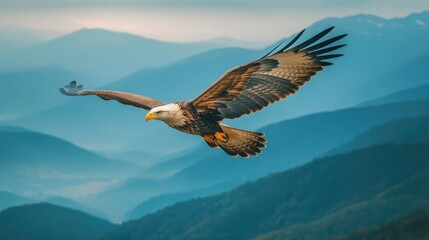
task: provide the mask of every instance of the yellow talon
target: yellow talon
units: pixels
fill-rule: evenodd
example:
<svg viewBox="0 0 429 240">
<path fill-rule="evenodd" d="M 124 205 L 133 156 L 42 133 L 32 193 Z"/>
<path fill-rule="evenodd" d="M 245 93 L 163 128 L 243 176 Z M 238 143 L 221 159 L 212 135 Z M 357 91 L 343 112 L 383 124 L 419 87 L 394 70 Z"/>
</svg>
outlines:
<svg viewBox="0 0 429 240">
<path fill-rule="evenodd" d="M 215 135 L 216 140 L 220 141 L 225 143 L 228 142 L 229 138 L 227 134 L 223 132 L 215 132 L 214 137 Z"/>
</svg>

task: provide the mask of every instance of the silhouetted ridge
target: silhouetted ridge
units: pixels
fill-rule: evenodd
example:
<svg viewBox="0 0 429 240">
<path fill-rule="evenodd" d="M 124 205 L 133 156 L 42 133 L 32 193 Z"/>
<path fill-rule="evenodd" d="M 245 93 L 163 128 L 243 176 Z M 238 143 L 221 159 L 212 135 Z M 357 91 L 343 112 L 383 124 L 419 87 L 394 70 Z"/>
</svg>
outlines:
<svg viewBox="0 0 429 240">
<path fill-rule="evenodd" d="M 96 218 L 85 213 L 74 210 L 44 203 L 28 205 L 10 208 L 0 212 L 0 239 L 21 240 L 60 240 L 91 240 L 96 238 L 110 230 L 114 229 L 116 226 L 108 221 Z"/>
</svg>

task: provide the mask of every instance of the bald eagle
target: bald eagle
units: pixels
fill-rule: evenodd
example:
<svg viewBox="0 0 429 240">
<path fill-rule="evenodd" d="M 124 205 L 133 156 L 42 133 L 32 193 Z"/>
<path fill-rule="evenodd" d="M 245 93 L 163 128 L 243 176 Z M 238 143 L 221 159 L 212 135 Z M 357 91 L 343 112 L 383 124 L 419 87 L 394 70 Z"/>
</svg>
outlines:
<svg viewBox="0 0 429 240">
<path fill-rule="evenodd" d="M 248 157 L 250 155 L 255 156 L 261 153 L 261 148 L 265 147 L 264 133 L 252 132 L 233 128 L 222 123 L 222 119 L 232 119 L 258 111 L 272 103 L 279 101 L 294 93 L 314 75 L 324 67 L 333 64 L 325 60 L 342 56 L 343 55 L 330 53 L 345 46 L 345 44 L 332 46 L 330 45 L 345 37 L 347 33 L 318 42 L 335 27 L 331 27 L 321 32 L 309 39 L 293 47 L 305 30 L 296 35 L 288 44 L 280 48 L 280 44 L 264 56 L 254 61 L 232 68 L 225 73 L 205 91 L 195 98 L 191 100 L 167 103 L 148 97 L 131 93 L 108 90 L 83 90 L 81 85 L 77 86 L 75 80 L 65 87 L 59 89 L 61 93 L 70 96 L 96 95 L 105 100 L 115 100 L 128 105 L 149 110 L 146 116 L 146 121 L 153 119 L 161 120 L 171 127 L 186 133 L 201 136 L 210 147 L 215 148 L 219 147 L 232 156 Z"/>
</svg>

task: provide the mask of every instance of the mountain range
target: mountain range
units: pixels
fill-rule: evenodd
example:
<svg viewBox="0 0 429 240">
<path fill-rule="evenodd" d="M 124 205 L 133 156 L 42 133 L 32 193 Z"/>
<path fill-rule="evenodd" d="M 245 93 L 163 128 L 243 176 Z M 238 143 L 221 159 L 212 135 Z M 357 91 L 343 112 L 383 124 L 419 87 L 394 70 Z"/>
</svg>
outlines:
<svg viewBox="0 0 429 240">
<path fill-rule="evenodd" d="M 241 186 L 230 192 L 216 196 L 182 202 L 137 220 L 124 223 L 121 227 L 105 235 L 102 239 L 167 239 L 171 238 L 180 239 L 280 239 L 327 239 L 332 236 L 350 233 L 359 226 L 368 227 L 381 224 L 392 218 L 401 216 L 415 209 L 429 206 L 428 197 L 429 192 L 426 184 L 429 179 L 428 144 L 408 144 L 404 145 L 386 144 L 367 148 L 314 161 L 306 165 L 284 172 L 272 175 Z"/>
<path fill-rule="evenodd" d="M 77 31 L 37 45 L 1 56 L 0 60 L 4 60 L 0 66 L 0 69 L 37 67 L 55 65 L 63 67 L 71 71 L 80 73 L 91 78 L 94 85 L 98 86 L 117 79 L 141 68 L 153 67 L 175 61 L 197 53 L 206 51 L 210 49 L 222 47 L 222 45 L 211 42 L 179 43 L 167 42 L 147 38 L 127 33 L 116 32 L 100 29 L 87 29 L 85 28 Z"/>
</svg>

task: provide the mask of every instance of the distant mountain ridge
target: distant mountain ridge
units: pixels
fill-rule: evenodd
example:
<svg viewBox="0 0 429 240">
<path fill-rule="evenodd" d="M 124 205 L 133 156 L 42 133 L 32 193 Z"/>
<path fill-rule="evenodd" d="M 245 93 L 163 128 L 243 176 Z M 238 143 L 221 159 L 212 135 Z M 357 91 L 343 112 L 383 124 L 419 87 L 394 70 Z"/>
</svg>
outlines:
<svg viewBox="0 0 429 240">
<path fill-rule="evenodd" d="M 348 141 L 327 152 L 328 155 L 332 155 L 357 149 L 374 145 L 379 145 L 389 143 L 405 144 L 406 143 L 420 143 L 429 142 L 429 115 L 419 117 L 399 119 L 376 126 Z"/>
<path fill-rule="evenodd" d="M 413 101 L 424 100 L 429 99 L 429 84 L 425 84 L 420 86 L 393 93 L 376 99 L 370 100 L 360 104 L 359 106 L 379 105 L 389 103 L 396 102 Z"/>
<path fill-rule="evenodd" d="M 88 76 L 94 78 L 93 82 L 98 86 L 117 79 L 134 71 L 143 67 L 151 67 L 164 64 L 175 61 L 188 56 L 222 46 L 218 44 L 209 42 L 189 43 L 180 43 L 164 42 L 127 33 L 110 31 L 101 29 L 89 29 L 85 28 L 27 49 L 0 56 L 1 60 L 8 59 L 0 67 L 4 69 L 18 66 L 22 68 L 51 65 L 58 65 L 68 69 Z"/>
<path fill-rule="evenodd" d="M 375 99 L 379 99 L 388 96 L 393 96 L 397 93 L 421 87 L 423 87 L 423 89 L 414 92 L 419 95 L 405 97 L 413 100 L 428 99 L 423 97 L 421 91 L 424 91 L 424 88 L 429 82 L 429 69 L 425 67 L 429 64 L 429 54 L 424 54 L 405 63 L 393 70 L 380 76 L 369 78 L 367 84 L 362 84 L 352 91 L 353 93 L 349 92 L 346 94 L 354 94 L 356 100 L 361 99 L 357 103 L 368 102 Z M 398 101 L 393 99 L 390 101 Z M 371 83 L 375 86 L 370 86 Z M 429 32 L 427 36 L 429 39 Z M 372 98 L 368 98 L 369 95 Z"/>
</svg>

